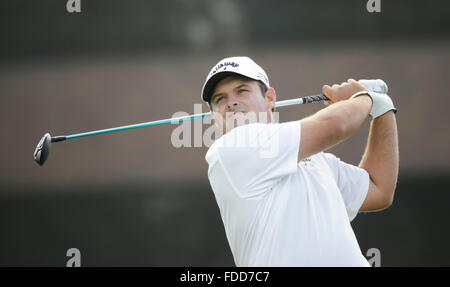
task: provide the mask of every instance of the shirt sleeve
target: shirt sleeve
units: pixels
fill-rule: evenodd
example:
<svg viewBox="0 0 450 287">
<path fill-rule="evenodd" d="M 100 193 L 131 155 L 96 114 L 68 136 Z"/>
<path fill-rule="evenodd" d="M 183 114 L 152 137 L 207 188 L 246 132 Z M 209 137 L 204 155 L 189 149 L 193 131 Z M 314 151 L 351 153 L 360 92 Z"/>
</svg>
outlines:
<svg viewBox="0 0 450 287">
<path fill-rule="evenodd" d="M 224 135 L 220 146 L 217 148 L 218 158 L 228 179 L 237 193 L 244 198 L 250 198 L 260 195 L 269 189 L 279 180 L 284 177 L 297 171 L 298 157 L 301 128 L 300 121 L 293 121 L 280 124 L 276 123 L 264 124 L 259 123 L 246 125 L 235 128 L 225 135 Z"/>
<path fill-rule="evenodd" d="M 351 221 L 356 217 L 367 195 L 370 181 L 369 175 L 367 171 L 361 168 L 344 162 L 335 156 L 329 153 L 324 153 L 325 158 L 331 168 L 342 197 L 344 201 L 349 219 Z"/>
</svg>

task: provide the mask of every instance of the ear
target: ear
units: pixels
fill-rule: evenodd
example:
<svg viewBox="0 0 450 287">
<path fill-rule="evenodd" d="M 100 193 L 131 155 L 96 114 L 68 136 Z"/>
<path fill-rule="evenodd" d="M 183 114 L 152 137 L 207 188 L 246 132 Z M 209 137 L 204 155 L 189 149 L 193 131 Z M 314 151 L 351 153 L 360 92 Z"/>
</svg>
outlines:
<svg viewBox="0 0 450 287">
<path fill-rule="evenodd" d="M 266 94 L 266 98 L 268 102 L 268 110 L 271 111 L 272 111 L 273 108 L 275 108 L 276 98 L 276 90 L 275 92 L 274 88 L 270 87 L 267 91 Z"/>
</svg>

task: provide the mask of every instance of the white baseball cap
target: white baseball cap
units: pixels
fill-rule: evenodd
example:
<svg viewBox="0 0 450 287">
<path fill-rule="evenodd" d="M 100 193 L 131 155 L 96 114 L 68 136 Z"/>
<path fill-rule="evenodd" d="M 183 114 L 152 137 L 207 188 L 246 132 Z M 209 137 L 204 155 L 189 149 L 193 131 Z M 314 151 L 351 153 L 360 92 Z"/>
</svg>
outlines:
<svg viewBox="0 0 450 287">
<path fill-rule="evenodd" d="M 211 70 L 207 77 L 202 89 L 202 98 L 204 102 L 209 102 L 212 93 L 217 83 L 226 77 L 234 74 L 238 74 L 261 82 L 270 88 L 269 80 L 264 70 L 257 64 L 253 60 L 248 57 L 228 57 L 230 58 L 225 58 L 218 62 Z"/>
</svg>

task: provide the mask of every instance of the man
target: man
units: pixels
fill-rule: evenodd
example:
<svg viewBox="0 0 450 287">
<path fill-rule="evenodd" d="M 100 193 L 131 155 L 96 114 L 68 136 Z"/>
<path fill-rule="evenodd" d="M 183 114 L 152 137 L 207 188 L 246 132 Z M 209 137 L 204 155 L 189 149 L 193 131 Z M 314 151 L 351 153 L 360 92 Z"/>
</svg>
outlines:
<svg viewBox="0 0 450 287">
<path fill-rule="evenodd" d="M 237 266 L 370 266 L 362 254 L 350 223 L 358 213 L 385 209 L 392 204 L 398 173 L 398 150 L 395 109 L 389 96 L 369 92 L 358 82 L 351 79 L 339 85 L 323 86 L 322 91 L 330 100 L 325 103 L 327 107 L 305 119 L 278 124 L 275 120 L 273 111 L 276 100 L 276 93 L 263 69 L 248 57 L 233 57 L 221 60 L 208 75 L 202 91 L 202 99 L 209 104 L 216 126 L 225 131 L 224 135 L 215 141 L 208 151 L 205 158 L 209 165 L 208 176 L 218 204 L 228 240 Z M 366 150 L 358 167 L 343 162 L 333 155 L 323 151 L 345 140 L 357 131 L 370 114 L 372 118 Z M 257 114 L 251 122 L 246 119 L 247 114 Z"/>
</svg>

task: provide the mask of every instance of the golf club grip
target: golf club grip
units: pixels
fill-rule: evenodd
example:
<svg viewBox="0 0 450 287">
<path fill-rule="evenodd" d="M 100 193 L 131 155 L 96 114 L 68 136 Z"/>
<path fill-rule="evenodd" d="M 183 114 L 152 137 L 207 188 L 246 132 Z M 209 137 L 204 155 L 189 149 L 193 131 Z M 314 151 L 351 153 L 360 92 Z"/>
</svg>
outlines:
<svg viewBox="0 0 450 287">
<path fill-rule="evenodd" d="M 320 95 L 316 95 L 308 96 L 301 98 L 303 99 L 303 103 L 306 104 L 314 102 L 322 101 L 327 100 L 329 100 L 329 98 L 322 94 Z"/>
</svg>

